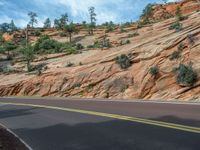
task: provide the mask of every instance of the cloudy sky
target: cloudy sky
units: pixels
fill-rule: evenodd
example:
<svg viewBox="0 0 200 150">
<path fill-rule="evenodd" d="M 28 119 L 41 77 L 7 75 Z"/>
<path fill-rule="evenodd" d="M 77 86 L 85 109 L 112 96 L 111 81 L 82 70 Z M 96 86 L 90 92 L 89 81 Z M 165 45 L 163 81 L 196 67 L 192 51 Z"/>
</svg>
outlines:
<svg viewBox="0 0 200 150">
<path fill-rule="evenodd" d="M 28 12 L 32 11 L 37 13 L 39 22 L 38 21 L 38 26 L 41 26 L 46 18 L 48 17 L 52 20 L 59 17 L 62 13 L 69 13 L 70 19 L 76 22 L 88 21 L 88 7 L 93 6 L 96 8 L 97 18 L 97 23 L 102 23 L 108 21 L 113 21 L 119 23 L 129 21 L 133 21 L 137 20 L 141 13 L 144 7 L 149 3 L 162 3 L 162 0 L 0 0 L 0 23 L 6 22 L 10 22 L 12 18 L 16 24 L 21 27 L 25 26 L 29 19 L 27 15 Z M 170 0 L 168 1 L 174 1 Z"/>
</svg>

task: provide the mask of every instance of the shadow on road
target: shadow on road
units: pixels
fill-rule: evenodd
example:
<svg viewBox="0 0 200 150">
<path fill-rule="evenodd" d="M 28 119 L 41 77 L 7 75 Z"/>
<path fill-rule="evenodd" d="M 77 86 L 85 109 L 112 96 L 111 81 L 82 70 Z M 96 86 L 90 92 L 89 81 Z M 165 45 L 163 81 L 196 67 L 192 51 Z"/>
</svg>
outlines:
<svg viewBox="0 0 200 150">
<path fill-rule="evenodd" d="M 31 137 L 27 143 L 33 143 L 33 149 L 37 150 L 41 149 L 46 150 L 105 150 L 199 150 L 200 144 L 199 142 L 200 136 L 199 134 L 189 133 L 181 131 L 177 131 L 172 129 L 168 129 L 159 127 L 124 121 L 113 120 L 99 123 L 84 123 L 71 126 L 66 124 L 59 124 L 43 128 L 33 129 L 19 129 L 15 131 L 18 133 L 25 133 Z"/>
<path fill-rule="evenodd" d="M 1 110 L 0 108 L 0 119 L 8 118 L 12 117 L 16 117 L 28 115 L 34 114 L 35 113 L 31 111 L 38 108 L 25 108 L 23 109 L 15 109 Z"/>
</svg>

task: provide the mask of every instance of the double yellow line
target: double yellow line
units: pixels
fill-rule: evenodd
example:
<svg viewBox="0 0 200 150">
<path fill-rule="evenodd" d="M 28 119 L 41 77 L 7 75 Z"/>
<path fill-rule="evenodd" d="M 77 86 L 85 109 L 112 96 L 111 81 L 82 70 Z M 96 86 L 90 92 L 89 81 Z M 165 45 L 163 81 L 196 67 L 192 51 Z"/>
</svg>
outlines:
<svg viewBox="0 0 200 150">
<path fill-rule="evenodd" d="M 122 120 L 134 122 L 150 125 L 152 125 L 162 127 L 179 130 L 189 132 L 200 134 L 200 128 L 196 127 L 189 126 L 177 124 L 164 122 L 160 121 L 156 121 L 152 120 L 139 118 L 126 116 L 114 114 L 106 113 L 91 111 L 77 109 L 73 109 L 69 108 L 58 107 L 43 105 L 26 104 L 24 103 L 0 103 L 1 104 L 10 105 L 21 106 L 25 106 L 41 108 L 45 108 L 49 109 L 60 110 L 70 112 L 79 113 L 88 115 L 92 115 L 97 116 L 110 118 Z"/>
</svg>

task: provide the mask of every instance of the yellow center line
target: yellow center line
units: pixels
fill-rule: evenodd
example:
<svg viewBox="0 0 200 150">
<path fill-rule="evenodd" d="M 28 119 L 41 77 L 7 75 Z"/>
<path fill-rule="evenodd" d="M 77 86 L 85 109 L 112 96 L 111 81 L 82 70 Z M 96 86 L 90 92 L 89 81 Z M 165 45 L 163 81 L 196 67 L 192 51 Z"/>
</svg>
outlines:
<svg viewBox="0 0 200 150">
<path fill-rule="evenodd" d="M 60 107 L 51 106 L 43 105 L 28 104 L 22 103 L 1 103 L 0 101 L 0 104 L 10 105 L 21 106 L 27 106 L 40 108 L 44 108 L 58 110 L 66 111 L 71 112 L 84 114 L 97 116 L 111 118 L 122 120 L 124 120 L 134 122 L 151 125 L 162 127 L 179 130 L 189 132 L 196 133 L 200 134 L 200 128 L 196 127 L 189 126 L 172 123 L 162 122 L 163 121 L 158 121 L 147 119 L 145 119 L 134 117 L 119 115 L 115 114 L 105 113 L 93 111 L 83 110 L 79 109 L 75 109 Z"/>
</svg>

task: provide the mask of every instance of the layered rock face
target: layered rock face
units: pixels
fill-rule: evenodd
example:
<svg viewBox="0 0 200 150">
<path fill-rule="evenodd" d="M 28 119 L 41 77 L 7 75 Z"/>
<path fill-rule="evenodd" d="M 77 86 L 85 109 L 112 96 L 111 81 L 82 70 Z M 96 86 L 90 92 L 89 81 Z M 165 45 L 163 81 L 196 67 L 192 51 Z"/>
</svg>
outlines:
<svg viewBox="0 0 200 150">
<path fill-rule="evenodd" d="M 54 68 L 45 72 L 40 76 L 35 76 L 25 75 L 18 81 L 6 82 L 5 84 L 2 80 L 13 80 L 13 75 L 0 75 L 1 80 L 0 87 L 0 96 L 49 96 L 70 97 L 93 98 L 108 98 L 131 99 L 175 100 L 173 99 L 186 100 L 191 100 L 200 98 L 200 49 L 200 12 L 194 12 L 187 17 L 189 18 L 181 22 L 183 25 L 183 30 L 179 32 L 173 30 L 169 30 L 170 25 L 175 22 L 175 18 L 168 19 L 142 28 L 138 30 L 139 36 L 133 37 L 129 37 L 131 44 L 111 48 L 107 50 L 98 50 L 96 54 L 88 56 L 83 61 L 80 57 L 80 61 L 84 64 L 68 68 Z M 184 87 L 177 84 L 176 79 L 177 74 L 173 70 L 180 65 L 178 64 L 191 64 L 198 75 L 198 82 L 191 87 Z M 129 56 L 133 65 L 126 70 L 121 69 L 114 59 L 121 54 L 125 54 Z M 126 35 L 136 32 L 134 31 L 130 31 L 126 33 L 120 33 L 116 31 L 108 34 L 109 39 L 113 42 L 129 36 Z M 176 60 L 172 61 L 169 58 L 172 53 L 177 50 L 180 44 L 184 45 L 180 58 Z M 157 66 L 160 70 L 158 78 L 154 78 L 149 72 L 150 67 Z M 188 34 L 192 35 L 194 42 L 192 45 L 188 38 Z M 187 8 L 184 3 L 182 5 Z M 17 73 L 16 77 L 20 75 Z"/>
<path fill-rule="evenodd" d="M 177 7 L 180 7 L 181 8 L 181 12 L 186 15 L 187 14 L 200 10 L 200 1 L 196 0 L 182 0 L 184 1 L 174 3 L 170 3 L 165 5 L 160 5 L 160 4 L 153 6 L 153 15 L 151 19 L 155 21 L 160 20 L 162 20 L 170 17 L 175 16 L 176 11 Z"/>
</svg>

